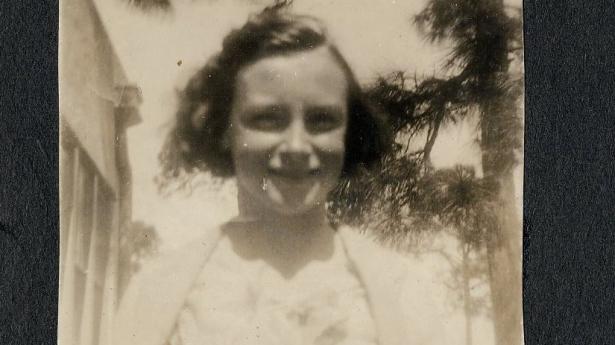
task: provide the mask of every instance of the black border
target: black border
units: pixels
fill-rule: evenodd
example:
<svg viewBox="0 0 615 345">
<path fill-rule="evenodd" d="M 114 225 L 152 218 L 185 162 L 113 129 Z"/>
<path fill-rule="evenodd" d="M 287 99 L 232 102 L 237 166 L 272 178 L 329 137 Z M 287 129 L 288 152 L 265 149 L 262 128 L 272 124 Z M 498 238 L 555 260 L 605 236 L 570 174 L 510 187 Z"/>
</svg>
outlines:
<svg viewBox="0 0 615 345">
<path fill-rule="evenodd" d="M 615 5 L 612 0 L 594 1 L 535 0 L 525 1 L 526 99 L 524 226 L 524 311 L 526 344 L 615 344 L 615 314 L 612 307 L 615 300 L 615 158 Z M 58 196 L 57 1 L 4 1 L 0 3 L 0 69 L 2 73 L 0 102 L 0 344 L 56 344 L 58 269 Z"/>
<path fill-rule="evenodd" d="M 615 4 L 611 0 L 595 1 L 534 0 L 525 2 L 525 29 L 526 103 L 524 213 L 524 318 L 527 344 L 615 344 L 615 314 L 613 310 L 615 295 L 615 122 Z"/>
<path fill-rule="evenodd" d="M 2 1 L 0 5 L 0 81 L 1 89 L 0 100 L 0 344 L 56 344 L 58 273 L 58 106 L 57 85 L 57 27 L 58 7 L 55 1 Z"/>
</svg>

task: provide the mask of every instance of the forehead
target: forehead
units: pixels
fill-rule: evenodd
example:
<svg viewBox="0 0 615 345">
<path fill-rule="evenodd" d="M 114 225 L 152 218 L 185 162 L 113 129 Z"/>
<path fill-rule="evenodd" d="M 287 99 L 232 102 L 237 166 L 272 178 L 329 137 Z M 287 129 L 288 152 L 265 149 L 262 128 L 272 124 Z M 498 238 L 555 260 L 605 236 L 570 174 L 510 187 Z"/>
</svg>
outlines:
<svg viewBox="0 0 615 345">
<path fill-rule="evenodd" d="M 320 47 L 316 49 L 283 55 L 279 55 L 263 58 L 241 69 L 237 77 L 237 95 L 242 101 L 257 102 L 273 102 L 296 101 L 320 103 L 345 103 L 348 90 L 348 81 L 344 71 L 335 59 L 327 47 Z"/>
</svg>

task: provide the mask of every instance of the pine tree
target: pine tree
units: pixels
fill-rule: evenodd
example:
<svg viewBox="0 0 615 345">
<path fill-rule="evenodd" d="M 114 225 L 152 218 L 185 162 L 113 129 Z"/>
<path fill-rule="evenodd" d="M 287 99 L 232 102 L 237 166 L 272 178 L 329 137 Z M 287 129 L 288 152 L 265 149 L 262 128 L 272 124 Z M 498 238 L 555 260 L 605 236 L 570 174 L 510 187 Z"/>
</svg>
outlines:
<svg viewBox="0 0 615 345">
<path fill-rule="evenodd" d="M 463 0 L 453 1 L 431 0 L 423 11 L 416 17 L 416 21 L 425 31 L 427 37 L 433 41 L 449 40 L 454 45 L 446 67 L 459 71 L 456 77 L 459 88 L 479 107 L 480 123 L 480 140 L 484 178 L 495 184 L 497 193 L 494 202 L 494 212 L 496 219 L 487 231 L 487 250 L 492 301 L 497 343 L 501 345 L 517 345 L 522 343 L 521 312 L 521 229 L 514 203 L 513 170 L 517 162 L 516 152 L 520 147 L 521 121 L 517 110 L 521 91 L 520 77 L 511 71 L 511 61 L 515 54 L 519 54 L 521 43 L 521 33 L 520 10 L 514 17 L 509 14 L 502 0 Z"/>
<path fill-rule="evenodd" d="M 513 173 L 521 145 L 522 126 L 519 111 L 522 92 L 521 55 L 521 10 L 505 6 L 502 0 L 430 0 L 425 8 L 414 20 L 429 41 L 452 44 L 452 48 L 444 67 L 450 76 L 445 78 L 432 77 L 421 81 L 412 80 L 402 71 L 381 78 L 368 89 L 373 100 L 389 113 L 398 140 L 390 153 L 373 172 L 368 171 L 351 181 L 346 181 L 334 195 L 331 209 L 339 221 L 373 225 L 383 238 L 398 245 L 413 244 L 423 231 L 453 226 L 459 231 L 473 230 L 470 237 L 461 236 L 462 241 L 481 241 L 486 249 L 496 339 L 498 345 L 516 345 L 522 343 L 521 314 L 521 226 L 514 201 Z M 478 111 L 483 179 L 471 178 L 462 183 L 463 168 L 437 172 L 431 168 L 430 155 L 441 125 L 455 122 Z M 427 133 L 423 148 L 414 152 L 409 151 L 409 141 L 421 132 Z M 463 201 L 479 186 L 489 192 L 481 193 L 474 204 Z M 472 227 L 466 226 L 472 219 L 481 221 Z M 446 194 L 457 187 L 456 193 Z"/>
</svg>

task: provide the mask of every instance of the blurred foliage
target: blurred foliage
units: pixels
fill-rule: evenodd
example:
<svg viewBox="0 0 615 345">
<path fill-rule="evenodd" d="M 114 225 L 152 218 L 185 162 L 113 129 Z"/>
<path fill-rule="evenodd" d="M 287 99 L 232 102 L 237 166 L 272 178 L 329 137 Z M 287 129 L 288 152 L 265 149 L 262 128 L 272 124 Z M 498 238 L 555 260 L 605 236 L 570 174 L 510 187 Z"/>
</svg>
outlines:
<svg viewBox="0 0 615 345">
<path fill-rule="evenodd" d="M 120 239 L 120 249 L 121 269 L 124 273 L 124 276 L 126 280 L 135 273 L 139 271 L 143 262 L 157 254 L 160 243 L 160 239 L 156 230 L 153 226 L 147 224 L 141 221 L 132 221 L 122 228 Z"/>
<path fill-rule="evenodd" d="M 424 10 L 414 19 L 428 40 L 450 44 L 452 48 L 444 67 L 454 75 L 459 89 L 467 95 L 467 99 L 478 106 L 480 141 L 484 179 L 494 186 L 494 193 L 486 198 L 489 212 L 493 215 L 493 221 L 485 222 L 484 242 L 486 251 L 487 275 L 490 286 L 496 345 L 517 345 L 522 343 L 521 274 L 521 242 L 522 233 L 514 202 L 512 174 L 522 145 L 522 118 L 520 101 L 523 90 L 522 65 L 522 10 L 504 4 L 503 0 L 430 0 Z"/>
<path fill-rule="evenodd" d="M 427 40 L 450 47 L 450 52 L 443 64 L 440 75 L 420 79 L 410 78 L 404 70 L 378 78 L 377 82 L 368 87 L 368 96 L 389 115 L 396 134 L 396 141 L 389 153 L 374 170 L 353 177 L 332 193 L 330 206 L 333 222 L 356 224 L 375 229 L 384 240 L 403 247 L 414 246 L 426 231 L 453 229 L 464 254 L 485 250 L 486 269 L 480 270 L 490 286 L 497 345 L 521 343 L 520 246 L 515 243 L 521 238 L 521 229 L 509 220 L 516 218 L 512 192 L 512 174 L 522 147 L 522 126 L 521 97 L 523 93 L 522 54 L 522 10 L 504 5 L 503 0 L 431 0 L 413 20 Z M 430 155 L 442 125 L 458 123 L 470 114 L 479 116 L 477 132 L 482 155 L 483 178 L 478 178 L 472 168 L 460 166 L 449 169 L 436 170 L 431 166 Z M 464 304 L 468 318 L 474 308 L 466 293 Z M 462 268 L 467 278 L 460 287 L 467 289 L 469 268 L 466 260 Z M 414 151 L 412 142 L 424 137 L 424 143 Z"/>
<path fill-rule="evenodd" d="M 430 0 L 422 12 L 415 17 L 415 24 L 429 41 L 442 43 L 451 47 L 441 72 L 447 77 L 410 78 L 406 71 L 399 71 L 377 78 L 376 82 L 366 87 L 368 96 L 388 115 L 397 139 L 388 154 L 373 171 L 366 170 L 341 184 L 331 197 L 330 208 L 333 222 L 367 226 L 376 226 L 383 238 L 398 243 L 408 244 L 416 242 L 405 237 L 420 237 L 422 232 L 453 226 L 463 233 L 462 240 L 475 245 L 485 240 L 487 229 L 496 222 L 493 212 L 499 189 L 498 174 L 511 171 L 516 164 L 521 146 L 522 125 L 519 101 L 523 91 L 521 67 L 521 11 L 505 9 L 501 1 L 489 0 Z M 429 157 L 442 126 L 460 122 L 469 115 L 478 115 L 484 178 L 478 178 L 472 168 L 459 166 L 450 169 L 434 170 Z M 413 151 L 413 144 L 419 139 L 425 139 L 421 146 Z M 520 61 L 512 71 L 510 62 L 515 59 Z"/>
<path fill-rule="evenodd" d="M 485 279 L 488 269 L 485 251 L 473 249 L 463 245 L 459 248 L 460 258 L 453 258 L 445 252 L 441 252 L 452 268 L 450 274 L 445 281 L 445 284 L 454 297 L 453 302 L 453 306 L 465 310 L 466 318 L 471 318 L 481 314 L 488 316 L 490 315 L 490 306 L 488 281 Z"/>
</svg>

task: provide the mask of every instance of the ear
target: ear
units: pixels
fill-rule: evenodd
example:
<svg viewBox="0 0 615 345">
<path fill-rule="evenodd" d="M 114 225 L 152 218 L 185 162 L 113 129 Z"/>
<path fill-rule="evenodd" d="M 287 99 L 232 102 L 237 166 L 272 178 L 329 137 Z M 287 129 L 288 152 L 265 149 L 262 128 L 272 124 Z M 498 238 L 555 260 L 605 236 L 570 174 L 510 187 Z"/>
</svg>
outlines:
<svg viewBox="0 0 615 345">
<path fill-rule="evenodd" d="M 206 103 L 202 103 L 204 104 L 199 105 L 195 111 L 193 113 L 191 119 L 191 123 L 193 127 L 193 129 L 198 130 L 204 129 L 203 128 L 207 114 L 208 109 L 208 105 Z"/>
</svg>

